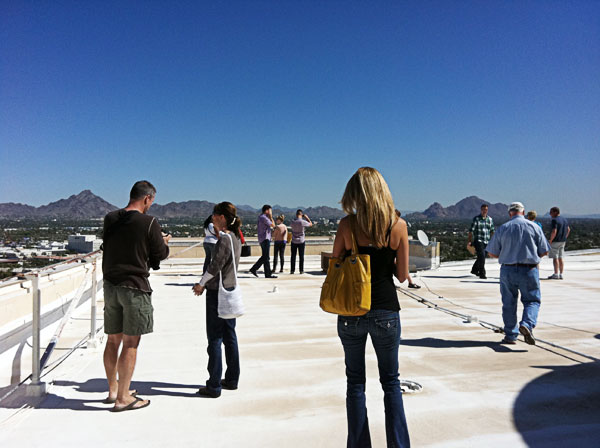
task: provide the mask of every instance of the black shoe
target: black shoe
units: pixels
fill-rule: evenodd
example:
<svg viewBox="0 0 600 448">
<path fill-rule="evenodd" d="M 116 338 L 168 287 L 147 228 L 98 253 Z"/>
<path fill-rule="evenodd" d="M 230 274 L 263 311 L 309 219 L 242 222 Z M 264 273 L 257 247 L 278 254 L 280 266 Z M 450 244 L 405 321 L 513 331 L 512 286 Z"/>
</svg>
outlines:
<svg viewBox="0 0 600 448">
<path fill-rule="evenodd" d="M 214 391 L 206 387 L 202 387 L 195 393 L 197 394 L 204 397 L 212 398 L 216 398 L 220 397 L 221 393 L 219 392 Z"/>
<path fill-rule="evenodd" d="M 238 386 L 228 382 L 228 381 L 224 379 L 222 380 L 221 381 L 221 386 L 223 389 L 230 390 L 237 390 L 238 388 Z"/>
<path fill-rule="evenodd" d="M 275 275 L 270 274 L 272 275 L 268 276 L 265 276 L 265 278 L 277 278 L 277 276 Z"/>
<path fill-rule="evenodd" d="M 283 269 L 282 268 L 279 272 L 279 273 L 283 273 Z"/>
<path fill-rule="evenodd" d="M 258 278 L 258 276 L 257 272 L 251 269 L 248 272 L 254 276 Z"/>
<path fill-rule="evenodd" d="M 476 275 L 474 276 L 479 276 L 480 274 L 474 270 L 471 270 L 471 274 Z"/>
<path fill-rule="evenodd" d="M 486 275 L 484 274 L 482 274 L 478 277 L 481 279 L 487 279 Z"/>
<path fill-rule="evenodd" d="M 504 337 L 500 343 L 502 344 L 509 345 L 516 345 L 516 340 L 509 339 L 506 337 Z"/>
<path fill-rule="evenodd" d="M 301 271 L 298 273 L 303 274 L 304 274 L 304 271 Z"/>
<path fill-rule="evenodd" d="M 526 343 L 530 345 L 535 345 L 536 341 L 531 330 L 522 324 L 519 328 L 519 332 L 523 335 Z"/>
<path fill-rule="evenodd" d="M 408 286 L 408 288 L 416 289 L 420 289 L 421 287 L 421 286 L 414 283 L 409 283 Z"/>
<path fill-rule="evenodd" d="M 290 274 L 294 274 L 295 272 L 294 271 L 290 271 Z"/>
</svg>

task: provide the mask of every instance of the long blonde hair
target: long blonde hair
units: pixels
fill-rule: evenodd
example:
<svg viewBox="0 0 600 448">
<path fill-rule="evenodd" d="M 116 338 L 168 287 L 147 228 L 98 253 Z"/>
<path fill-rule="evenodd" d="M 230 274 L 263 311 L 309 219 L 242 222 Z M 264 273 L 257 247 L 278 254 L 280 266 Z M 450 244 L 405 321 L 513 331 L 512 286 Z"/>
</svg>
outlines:
<svg viewBox="0 0 600 448">
<path fill-rule="evenodd" d="M 355 215 L 357 220 L 358 227 L 370 240 L 372 244 L 379 248 L 387 246 L 389 242 L 389 230 L 392 223 L 397 219 L 394 204 L 390 190 L 382 175 L 376 169 L 369 167 L 360 167 L 347 183 L 341 202 L 343 210 L 350 216 Z"/>
</svg>

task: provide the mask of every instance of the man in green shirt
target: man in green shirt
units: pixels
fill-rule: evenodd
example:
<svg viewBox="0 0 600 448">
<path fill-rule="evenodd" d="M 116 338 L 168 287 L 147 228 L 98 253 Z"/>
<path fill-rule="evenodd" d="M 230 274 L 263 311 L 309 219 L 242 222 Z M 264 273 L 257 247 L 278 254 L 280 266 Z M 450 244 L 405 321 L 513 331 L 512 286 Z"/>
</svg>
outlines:
<svg viewBox="0 0 600 448">
<path fill-rule="evenodd" d="M 486 279 L 485 262 L 486 254 L 485 250 L 490 239 L 495 230 L 493 220 L 488 214 L 488 204 L 481 204 L 481 214 L 474 217 L 471 226 L 468 236 L 468 245 L 475 247 L 477 258 L 472 268 L 471 273 L 483 279 Z"/>
</svg>

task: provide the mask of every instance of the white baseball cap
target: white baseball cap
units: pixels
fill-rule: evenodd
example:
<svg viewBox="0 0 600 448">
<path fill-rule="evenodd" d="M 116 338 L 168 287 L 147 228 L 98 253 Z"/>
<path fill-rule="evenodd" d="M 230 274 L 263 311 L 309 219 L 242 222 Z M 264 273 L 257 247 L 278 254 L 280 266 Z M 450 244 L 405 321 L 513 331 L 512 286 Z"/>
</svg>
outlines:
<svg viewBox="0 0 600 448">
<path fill-rule="evenodd" d="M 509 211 L 512 211 L 523 212 L 525 207 L 524 206 L 521 202 L 512 202 L 508 208 Z"/>
</svg>

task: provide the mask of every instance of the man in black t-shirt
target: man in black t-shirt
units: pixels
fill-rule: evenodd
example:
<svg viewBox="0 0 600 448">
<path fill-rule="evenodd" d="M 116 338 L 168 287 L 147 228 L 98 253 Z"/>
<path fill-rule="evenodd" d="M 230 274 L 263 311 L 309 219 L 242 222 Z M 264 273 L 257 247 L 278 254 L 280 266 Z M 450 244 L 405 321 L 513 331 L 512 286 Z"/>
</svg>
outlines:
<svg viewBox="0 0 600 448">
<path fill-rule="evenodd" d="M 551 250 L 549 256 L 553 261 L 554 273 L 547 279 L 563 279 L 563 275 L 564 265 L 563 258 L 566 241 L 570 233 L 570 228 L 566 219 L 560 216 L 560 210 L 557 206 L 550 209 L 550 216 L 552 217 L 551 226 L 551 232 L 549 240 L 551 246 Z"/>
<path fill-rule="evenodd" d="M 129 389 L 136 361 L 137 351 L 141 335 L 153 332 L 153 309 L 151 301 L 152 290 L 148 281 L 150 267 L 158 270 L 160 262 L 168 256 L 170 235 L 163 235 L 160 226 L 155 218 L 146 214 L 153 202 L 156 194 L 156 188 L 148 181 L 139 181 L 134 184 L 130 194 L 130 201 L 126 208 L 110 212 L 104 219 L 103 247 L 104 311 L 104 330 L 108 337 L 104 353 L 104 363 L 109 389 L 109 394 L 104 403 L 114 403 L 112 411 L 117 412 L 142 408 L 149 405 L 150 401 L 136 397 L 136 392 Z M 123 343 L 120 355 L 118 350 Z"/>
</svg>

